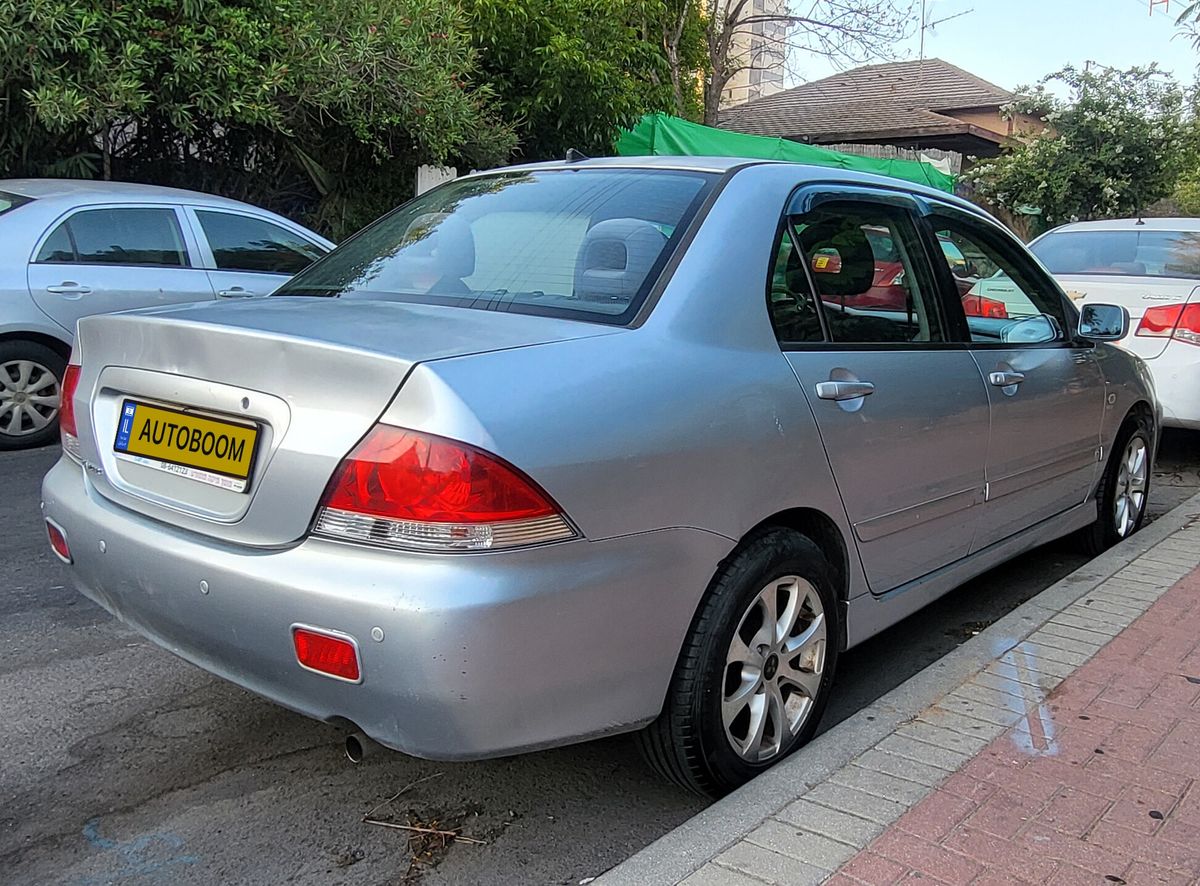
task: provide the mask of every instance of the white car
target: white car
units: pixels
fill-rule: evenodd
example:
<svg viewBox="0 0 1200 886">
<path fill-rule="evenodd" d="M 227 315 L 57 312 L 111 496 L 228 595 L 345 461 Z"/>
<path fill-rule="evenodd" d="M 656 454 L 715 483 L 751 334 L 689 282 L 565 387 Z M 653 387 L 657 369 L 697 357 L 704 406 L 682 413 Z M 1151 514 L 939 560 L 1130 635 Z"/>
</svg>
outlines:
<svg viewBox="0 0 1200 886">
<path fill-rule="evenodd" d="M 1127 308 L 1131 316 L 1130 333 L 1118 343 L 1144 359 L 1152 373 L 1166 426 L 1200 429 L 1200 218 L 1170 218 L 1166 219 L 1133 219 L 1072 223 L 1047 232 L 1029 246 L 1078 305 L 1090 302 L 1115 303 Z"/>
</svg>

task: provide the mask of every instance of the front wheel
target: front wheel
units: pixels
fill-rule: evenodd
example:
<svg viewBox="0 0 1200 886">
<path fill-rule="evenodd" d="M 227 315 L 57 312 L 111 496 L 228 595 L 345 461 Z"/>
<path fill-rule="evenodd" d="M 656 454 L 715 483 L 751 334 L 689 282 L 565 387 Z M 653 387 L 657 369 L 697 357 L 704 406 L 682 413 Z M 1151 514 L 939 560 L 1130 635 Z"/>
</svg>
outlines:
<svg viewBox="0 0 1200 886">
<path fill-rule="evenodd" d="M 1095 556 L 1139 530 L 1145 519 L 1151 479 L 1153 435 L 1149 421 L 1142 417 L 1131 417 L 1122 428 L 1117 438 L 1097 492 L 1097 520 L 1081 532 L 1081 544 L 1087 554 Z"/>
<path fill-rule="evenodd" d="M 779 527 L 754 536 L 722 564 L 701 605 L 679 659 L 663 712 L 638 738 L 648 762 L 666 778 L 697 793 L 715 797 L 728 793 L 796 750 L 814 736 L 830 693 L 839 647 L 839 629 L 832 570 L 819 549 L 809 538 Z"/>
</svg>

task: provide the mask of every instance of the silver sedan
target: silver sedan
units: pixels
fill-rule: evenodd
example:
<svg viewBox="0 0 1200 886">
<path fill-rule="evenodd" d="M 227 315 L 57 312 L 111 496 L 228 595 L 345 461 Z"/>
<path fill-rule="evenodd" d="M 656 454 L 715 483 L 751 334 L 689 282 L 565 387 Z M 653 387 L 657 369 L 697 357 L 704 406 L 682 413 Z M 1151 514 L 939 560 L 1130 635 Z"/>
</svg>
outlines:
<svg viewBox="0 0 1200 886">
<path fill-rule="evenodd" d="M 1127 332 L 1122 308 L 1089 304 L 1082 316 L 1019 242 L 968 202 L 883 179 L 782 163 L 663 158 L 546 164 L 471 175 L 427 193 L 377 222 L 264 300 L 83 318 L 64 387 L 63 457 L 43 482 L 49 540 L 85 594 L 171 652 L 288 707 L 420 757 L 460 760 L 510 754 L 636 729 L 649 762 L 680 785 L 712 795 L 728 791 L 782 758 L 815 734 L 841 653 L 1000 561 L 1070 532 L 1096 551 L 1136 531 L 1143 518 L 1160 418 L 1144 364 L 1108 343 Z M 949 236 L 987 256 L 1022 290 L 1029 307 L 1005 313 L 963 296 L 940 240 Z"/>
<path fill-rule="evenodd" d="M 78 319 L 91 314 L 207 300 L 265 296 L 332 248 L 331 242 L 295 223 L 260 208 L 203 193 L 130 183 L 47 179 L 0 180 L 0 450 L 43 445 L 56 439 L 60 386 Z"/>
</svg>

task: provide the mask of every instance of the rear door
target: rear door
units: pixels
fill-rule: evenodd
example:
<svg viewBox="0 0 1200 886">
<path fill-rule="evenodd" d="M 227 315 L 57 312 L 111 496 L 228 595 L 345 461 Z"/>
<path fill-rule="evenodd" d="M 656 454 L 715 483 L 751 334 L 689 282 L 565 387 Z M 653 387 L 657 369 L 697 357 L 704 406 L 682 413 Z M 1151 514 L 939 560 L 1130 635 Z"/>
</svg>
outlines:
<svg viewBox="0 0 1200 886">
<path fill-rule="evenodd" d="M 771 296 L 771 311 L 776 333 L 815 416 L 872 590 L 880 594 L 966 556 L 973 542 L 983 499 L 988 402 L 981 375 L 967 348 L 950 340 L 937 286 L 914 217 L 915 204 L 902 195 L 857 188 L 804 189 L 795 196 L 779 245 Z M 898 266 L 894 279 L 903 307 L 878 308 L 854 307 L 873 286 L 883 243 Z"/>
<path fill-rule="evenodd" d="M 213 290 L 203 269 L 198 268 L 194 242 L 189 243 L 178 206 L 121 204 L 77 208 L 54 222 L 43 235 L 34 250 L 26 275 L 31 294 L 39 308 L 67 331 L 74 333 L 77 319 L 86 315 L 213 299 Z"/>
<path fill-rule="evenodd" d="M 980 288 L 981 303 L 1003 306 L 994 311 L 967 313 L 958 308 L 955 320 L 985 380 L 991 411 L 991 428 L 988 440 L 986 503 L 975 549 L 986 547 L 1085 502 L 1100 474 L 1100 435 L 1106 390 L 1092 344 L 1075 340 L 1076 315 L 1059 288 L 1016 240 L 991 222 L 948 206 L 937 205 L 928 217 L 933 236 L 955 244 L 983 281 L 1003 281 L 1003 290 Z M 947 260 L 937 268 L 946 292 L 956 285 Z"/>
<path fill-rule="evenodd" d="M 328 252 L 327 248 L 294 230 L 256 215 L 220 209 L 188 207 L 187 212 L 195 221 L 194 229 L 197 233 L 205 266 L 215 292 L 220 298 L 242 298 L 269 295 L 291 277 Z"/>
</svg>

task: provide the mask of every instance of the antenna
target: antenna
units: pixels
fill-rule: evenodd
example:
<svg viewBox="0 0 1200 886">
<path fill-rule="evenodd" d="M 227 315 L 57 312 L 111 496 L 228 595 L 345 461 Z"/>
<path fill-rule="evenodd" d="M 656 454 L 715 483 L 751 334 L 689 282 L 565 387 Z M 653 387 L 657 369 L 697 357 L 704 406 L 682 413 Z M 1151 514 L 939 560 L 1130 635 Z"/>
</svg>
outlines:
<svg viewBox="0 0 1200 886">
<path fill-rule="evenodd" d="M 925 58 L 925 50 L 926 32 L 933 32 L 938 25 L 974 13 L 974 7 L 936 20 L 929 20 L 927 9 L 929 0 L 921 0 L 920 17 L 920 39 L 919 58 L 923 62 Z M 1151 0 L 1152 3 L 1170 2 L 1168 0 Z"/>
<path fill-rule="evenodd" d="M 1165 13 L 1169 13 L 1170 0 L 1149 0 L 1149 13 L 1152 18 L 1154 14 L 1156 7 L 1162 6 Z"/>
</svg>

